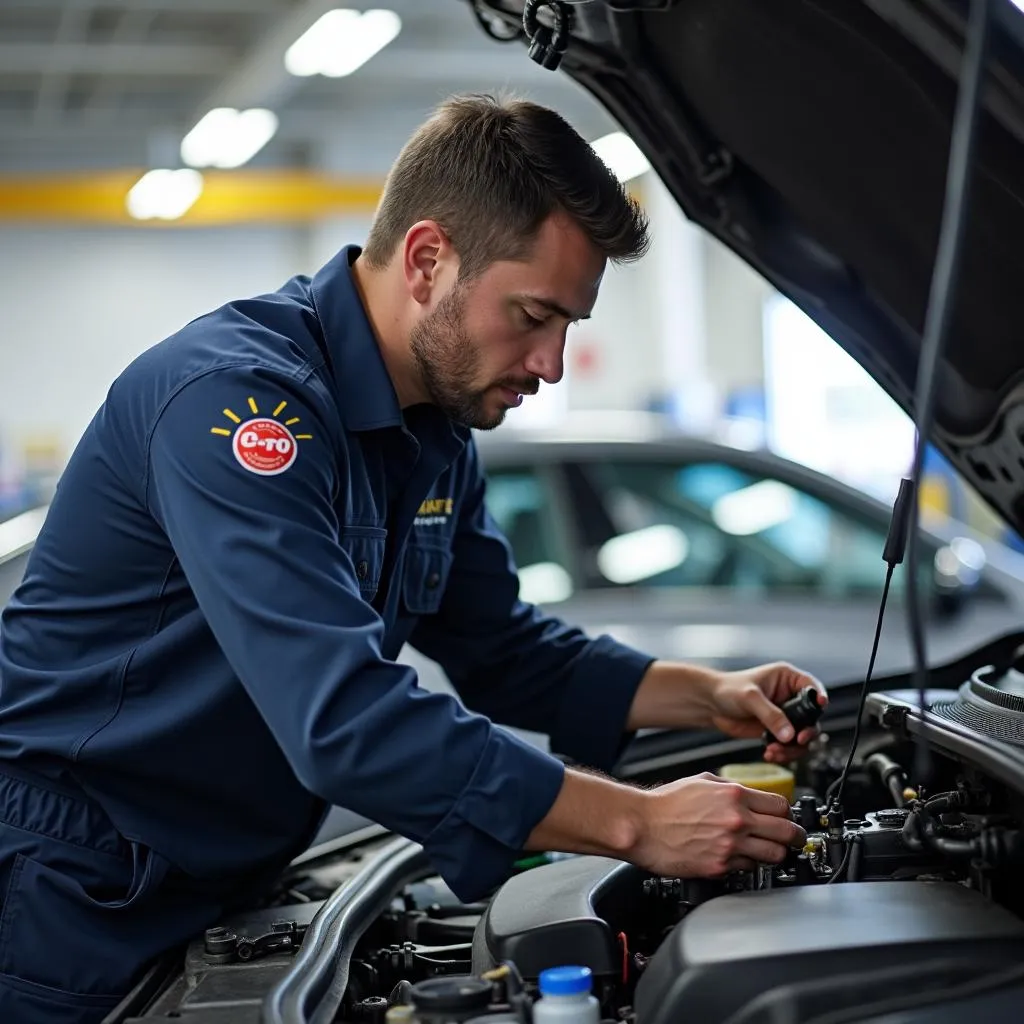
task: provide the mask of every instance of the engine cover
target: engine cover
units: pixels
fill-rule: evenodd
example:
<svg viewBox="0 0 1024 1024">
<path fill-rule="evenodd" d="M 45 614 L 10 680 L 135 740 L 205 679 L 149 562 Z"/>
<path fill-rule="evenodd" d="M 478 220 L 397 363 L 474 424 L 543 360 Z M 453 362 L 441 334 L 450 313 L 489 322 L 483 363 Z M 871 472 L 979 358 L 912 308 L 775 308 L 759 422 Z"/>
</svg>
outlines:
<svg viewBox="0 0 1024 1024">
<path fill-rule="evenodd" d="M 621 975 L 622 955 L 616 937 L 619 931 L 630 930 L 646 909 L 642 895 L 643 871 L 619 861 L 593 856 L 583 856 L 539 867 L 510 879 L 496 893 L 481 920 L 474 941 L 473 970 L 479 973 L 504 960 L 512 960 L 525 978 L 536 979 L 542 970 L 569 962 L 589 967 L 596 978 L 611 978 Z"/>
<path fill-rule="evenodd" d="M 948 983 L 952 976 L 975 977 L 1004 965 L 1020 964 L 1024 956 L 1024 922 L 972 890 L 952 882 L 884 881 L 736 893 L 720 896 L 694 909 L 668 936 L 650 962 L 636 989 L 637 1024 L 675 1024 L 684 1019 L 708 1024 L 756 1024 L 783 1019 L 795 1024 L 841 1008 L 867 1007 L 886 992 L 899 992 L 912 979 L 914 992 L 931 976 L 935 985 Z"/>
</svg>

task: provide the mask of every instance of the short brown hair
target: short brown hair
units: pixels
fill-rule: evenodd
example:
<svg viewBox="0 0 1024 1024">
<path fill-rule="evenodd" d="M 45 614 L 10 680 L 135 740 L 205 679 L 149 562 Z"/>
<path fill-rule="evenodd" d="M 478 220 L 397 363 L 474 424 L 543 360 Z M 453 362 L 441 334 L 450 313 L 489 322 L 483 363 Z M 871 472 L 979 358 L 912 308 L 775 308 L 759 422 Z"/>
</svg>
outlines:
<svg viewBox="0 0 1024 1024">
<path fill-rule="evenodd" d="M 520 259 L 526 257 L 544 220 L 559 208 L 570 215 L 607 259 L 617 263 L 637 260 L 649 249 L 648 222 L 641 208 L 585 140 L 557 112 L 524 99 L 476 95 L 457 96 L 444 102 L 407 142 L 388 175 L 364 251 L 368 266 L 380 269 L 389 263 L 407 230 L 420 219 L 435 219 L 445 230 L 460 257 L 460 278 L 470 278 L 497 260 Z"/>
</svg>

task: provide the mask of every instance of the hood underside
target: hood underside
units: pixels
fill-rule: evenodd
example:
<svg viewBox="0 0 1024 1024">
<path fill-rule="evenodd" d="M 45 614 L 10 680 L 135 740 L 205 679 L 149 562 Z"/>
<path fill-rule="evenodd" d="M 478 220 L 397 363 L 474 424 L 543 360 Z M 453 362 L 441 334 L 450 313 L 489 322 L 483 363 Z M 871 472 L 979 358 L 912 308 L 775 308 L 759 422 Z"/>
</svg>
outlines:
<svg viewBox="0 0 1024 1024">
<path fill-rule="evenodd" d="M 688 216 L 721 240 L 806 312 L 857 360 L 904 409 L 913 415 L 917 362 L 941 220 L 950 138 L 968 6 L 952 0 L 578 0 L 570 9 L 571 38 L 558 73 L 567 73 L 597 97 L 638 144 Z M 974 488 L 1018 531 L 1024 531 L 1024 39 L 1024 15 L 1007 0 L 994 0 L 984 109 L 979 123 L 972 196 L 952 325 L 940 369 L 933 440 Z M 510 27 L 521 22 L 523 0 L 475 0 L 478 10 L 500 13 Z"/>
</svg>

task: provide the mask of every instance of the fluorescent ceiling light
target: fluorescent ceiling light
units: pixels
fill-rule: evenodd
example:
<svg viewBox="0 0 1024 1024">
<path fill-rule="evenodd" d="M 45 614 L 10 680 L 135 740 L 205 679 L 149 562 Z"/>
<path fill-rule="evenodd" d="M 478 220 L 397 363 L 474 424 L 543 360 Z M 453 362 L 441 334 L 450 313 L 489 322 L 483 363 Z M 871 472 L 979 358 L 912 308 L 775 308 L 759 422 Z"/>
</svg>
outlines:
<svg viewBox="0 0 1024 1024">
<path fill-rule="evenodd" d="M 650 163 L 631 138 L 622 132 L 614 132 L 599 139 L 592 143 L 592 148 L 602 160 L 622 182 L 626 182 L 647 172 L 650 168 Z"/>
<path fill-rule="evenodd" d="M 341 77 L 351 74 L 392 41 L 400 32 L 401 20 L 398 14 L 389 10 L 374 9 L 362 12 L 350 9 L 334 9 L 325 14 L 287 49 L 284 60 L 287 71 L 295 76 L 306 77 L 319 74 L 328 77 Z"/>
<path fill-rule="evenodd" d="M 42 526 L 48 511 L 48 505 L 24 512 L 0 523 L 0 563 L 29 549 L 34 543 Z"/>
<path fill-rule="evenodd" d="M 565 601 L 572 595 L 573 589 L 571 577 L 563 567 L 554 562 L 543 562 L 523 567 L 518 570 L 519 582 L 519 597 L 527 603 L 542 605 Z"/>
<path fill-rule="evenodd" d="M 242 111 L 232 108 L 215 108 L 207 113 L 184 138 L 181 145 L 181 155 L 183 162 L 193 167 L 236 168 L 246 163 L 270 141 L 278 127 L 278 118 L 271 110 L 254 108 Z"/>
<path fill-rule="evenodd" d="M 598 567 L 607 580 L 618 584 L 630 584 L 654 577 L 679 566 L 685 561 L 689 551 L 689 543 L 685 534 L 676 527 L 667 524 L 648 527 L 617 536 L 606 542 L 600 549 L 597 556 Z"/>
<path fill-rule="evenodd" d="M 721 530 L 731 535 L 744 536 L 756 534 L 787 521 L 794 514 L 796 503 L 796 491 L 779 481 L 766 480 L 725 495 L 714 502 L 711 511 L 712 519 Z"/>
<path fill-rule="evenodd" d="M 188 168 L 174 170 L 160 169 L 148 171 L 129 191 L 126 203 L 128 211 L 133 218 L 140 220 L 158 219 L 163 220 L 174 220 L 183 216 L 199 197 L 203 189 L 203 178 L 199 171 Z"/>
</svg>

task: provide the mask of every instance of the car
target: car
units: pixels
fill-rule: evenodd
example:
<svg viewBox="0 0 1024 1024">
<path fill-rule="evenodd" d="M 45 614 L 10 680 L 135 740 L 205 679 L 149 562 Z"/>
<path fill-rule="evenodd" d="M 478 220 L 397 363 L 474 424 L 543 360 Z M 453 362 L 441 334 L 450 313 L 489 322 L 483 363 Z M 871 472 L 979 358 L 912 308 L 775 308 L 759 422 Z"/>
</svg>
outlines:
<svg viewBox="0 0 1024 1024">
<path fill-rule="evenodd" d="M 1024 635 L 1019 624 L 997 637 L 968 642 L 954 654 L 864 682 L 862 673 L 834 687 L 813 751 L 788 775 L 761 762 L 762 744 L 702 731 L 639 737 L 622 756 L 615 774 L 641 785 L 738 767 L 787 793 L 809 840 L 784 863 L 717 879 L 663 878 L 603 857 L 542 855 L 522 859 L 512 876 L 479 904 L 461 905 L 436 877 L 419 846 L 373 827 L 307 851 L 254 906 L 226 918 L 152 969 L 107 1022 L 187 1020 L 200 1024 L 298 1024 L 306 1021 L 532 1023 L 552 1016 L 642 1024 L 872 1021 L 876 1024 L 1019 1020 L 1024 998 Z M 935 335 L 927 318 L 960 67 L 971 68 L 979 34 L 966 46 L 966 13 L 987 10 L 981 3 L 889 0 L 592 0 L 581 3 L 468 0 L 467 8 L 491 34 L 589 90 L 636 140 L 687 214 L 737 253 L 827 330 L 910 414 L 923 416 L 916 380 Z M 1018 534 L 1024 524 L 1024 351 L 1018 341 L 1024 295 L 1019 283 L 1024 223 L 1024 18 L 1009 2 L 991 3 L 990 75 L 982 95 L 970 220 L 957 266 L 950 337 L 937 363 L 934 415 L 924 431 L 963 479 Z M 551 984 L 591 989 L 597 1008 L 554 995 Z M 965 192 L 949 174 L 953 201 Z"/>
</svg>

